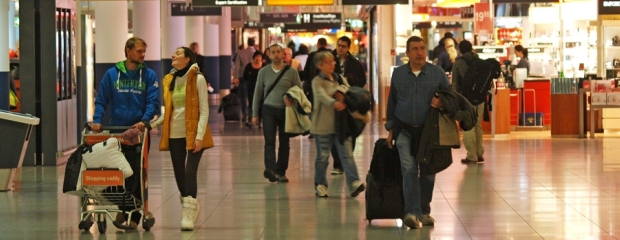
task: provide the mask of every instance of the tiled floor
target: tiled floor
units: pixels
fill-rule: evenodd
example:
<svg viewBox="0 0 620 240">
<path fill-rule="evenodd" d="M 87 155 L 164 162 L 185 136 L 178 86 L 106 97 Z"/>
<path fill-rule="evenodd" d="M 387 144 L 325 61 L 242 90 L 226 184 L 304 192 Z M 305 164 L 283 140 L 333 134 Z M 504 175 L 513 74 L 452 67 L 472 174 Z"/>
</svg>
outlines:
<svg viewBox="0 0 620 240">
<path fill-rule="evenodd" d="M 126 232 L 118 230 L 110 223 L 106 235 L 99 234 L 95 226 L 87 234 L 78 229 L 79 222 L 77 197 L 61 194 L 65 166 L 51 167 L 26 167 L 21 170 L 15 192 L 0 192 L 0 239 L 297 239 L 561 239 L 620 239 L 620 138 L 607 137 L 595 139 L 551 139 L 547 133 L 517 133 L 513 137 L 496 140 L 485 138 L 485 164 L 463 165 L 458 161 L 465 154 L 464 149 L 453 150 L 455 163 L 445 171 L 438 174 L 432 205 L 432 215 L 437 221 L 435 226 L 416 230 L 408 230 L 402 226 L 400 220 L 375 220 L 369 225 L 365 218 L 365 201 L 363 193 L 355 199 L 346 197 L 343 176 L 329 177 L 329 199 L 318 199 L 314 197 L 313 178 L 315 149 L 313 141 L 298 137 L 291 140 L 291 159 L 288 174 L 291 183 L 270 183 L 262 177 L 263 163 L 263 140 L 258 129 L 246 130 L 239 123 L 218 121 L 222 118 L 213 111 L 211 121 L 216 147 L 205 152 L 200 166 L 198 199 L 202 207 L 194 232 L 179 231 L 181 209 L 168 153 L 157 151 L 156 143 L 152 148 L 149 173 L 149 203 L 157 222 L 149 233 L 142 230 Z M 387 135 L 381 126 L 372 123 L 358 140 L 355 156 L 360 174 L 364 179 L 368 170 L 375 140 Z"/>
</svg>

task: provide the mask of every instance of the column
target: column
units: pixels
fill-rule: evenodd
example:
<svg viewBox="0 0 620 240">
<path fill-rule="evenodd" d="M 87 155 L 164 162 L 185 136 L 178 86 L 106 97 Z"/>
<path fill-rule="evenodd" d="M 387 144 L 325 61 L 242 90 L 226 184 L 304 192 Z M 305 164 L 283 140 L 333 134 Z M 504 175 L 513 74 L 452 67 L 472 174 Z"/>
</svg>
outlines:
<svg viewBox="0 0 620 240">
<path fill-rule="evenodd" d="M 77 115 L 77 120 L 78 126 L 74 126 L 78 129 L 77 134 L 77 139 L 81 139 L 81 132 L 82 128 L 81 124 L 88 122 L 88 117 L 87 104 L 88 100 L 86 79 L 82 66 L 83 40 L 82 36 L 83 32 L 82 30 L 83 24 L 82 14 L 80 4 L 81 6 L 81 0 L 76 0 L 75 4 L 76 6 L 74 14 L 75 14 L 74 32 L 75 40 L 75 60 L 76 70 L 75 75 L 76 79 Z"/>
<path fill-rule="evenodd" d="M 207 47 L 203 43 L 204 36 L 203 32 L 204 32 L 205 17 L 201 16 L 196 16 L 194 17 L 185 17 L 185 38 L 186 42 L 183 46 L 189 47 L 192 42 L 197 42 L 199 45 L 199 49 L 202 53 L 204 47 Z"/>
<path fill-rule="evenodd" d="M 395 6 L 389 5 L 381 5 L 377 7 L 377 44 L 374 46 L 378 48 L 378 75 L 379 97 L 381 102 L 379 111 L 382 118 L 386 117 L 387 98 L 386 89 L 390 82 L 390 70 L 394 63 L 394 57 L 390 53 L 392 49 L 395 49 Z"/>
<path fill-rule="evenodd" d="M 58 144 L 57 113 L 56 72 L 56 21 L 55 17 L 56 11 L 55 1 L 37 0 L 20 1 L 20 45 L 20 64 L 21 100 L 21 112 L 31 114 L 40 118 L 41 123 L 32 134 L 23 164 L 25 166 L 41 165 L 56 166 L 56 155 Z"/>
<path fill-rule="evenodd" d="M 0 110 L 9 110 L 9 96 L 10 82 L 9 80 L 10 76 L 8 48 L 9 44 L 9 34 L 5 34 L 9 32 L 9 23 L 7 17 L 0 17 L 0 33 L 6 33 L 4 34 L 0 34 L 0 96 L 2 96 L 0 99 Z M 0 13 L 5 12 L 9 12 L 9 1 L 3 0 L 5 1 L 0 0 Z"/>
<path fill-rule="evenodd" d="M 145 63 L 147 67 L 155 71 L 157 78 L 161 80 L 163 75 L 162 73 L 161 56 L 161 38 L 160 17 L 158 13 L 160 12 L 160 3 L 157 1 L 133 1 L 133 15 L 132 19 L 133 23 L 133 36 L 143 38 L 147 44 L 147 50 L 144 63 Z"/>
<path fill-rule="evenodd" d="M 8 16 L 8 25 L 7 25 L 9 29 L 8 32 L 9 37 L 8 40 L 8 44 L 9 48 L 14 49 L 15 49 L 15 44 L 18 39 L 17 34 L 18 36 L 18 32 L 14 24 L 14 18 L 16 11 L 15 6 L 15 2 L 9 0 L 8 3 L 9 7 Z"/>
<path fill-rule="evenodd" d="M 185 42 L 185 22 L 184 17 L 172 17 L 168 10 L 170 7 L 168 1 L 161 1 L 161 5 L 160 9 L 161 13 L 161 44 L 162 48 L 161 52 L 162 72 L 165 74 L 169 73 L 172 68 L 171 64 L 172 62 L 171 57 L 178 47 L 184 46 Z"/>
<path fill-rule="evenodd" d="M 220 92 L 223 96 L 227 95 L 228 90 L 231 89 L 232 81 L 231 77 L 232 73 L 232 47 L 231 43 L 232 39 L 231 34 L 231 7 L 222 7 L 222 14 L 220 18 L 219 27 L 219 45 L 220 78 Z"/>
<path fill-rule="evenodd" d="M 206 21 L 204 24 L 204 38 L 201 49 L 204 53 L 204 58 L 205 76 L 207 80 L 211 86 L 214 90 L 210 96 L 212 96 L 216 99 L 219 94 L 220 90 L 220 64 L 219 59 L 220 51 L 219 32 L 219 28 L 218 23 L 219 17 L 206 17 Z M 213 39 L 218 39 L 218 41 L 214 41 Z"/>
<path fill-rule="evenodd" d="M 98 88 L 102 78 L 107 70 L 115 66 L 117 62 L 125 60 L 124 48 L 128 35 L 128 23 L 127 2 L 118 2 L 114 1 L 106 2 L 94 2 L 95 16 L 95 72 L 95 87 Z"/>
<path fill-rule="evenodd" d="M 128 22 L 127 2 L 119 2 L 115 1 L 105 2 L 102 1 L 94 3 L 95 14 L 95 83 L 94 87 L 98 90 L 101 81 L 108 69 L 115 67 L 117 62 L 127 60 L 124 52 L 125 44 L 128 38 Z M 102 125 L 109 125 L 109 121 L 111 113 L 108 106 L 102 120 Z"/>
</svg>

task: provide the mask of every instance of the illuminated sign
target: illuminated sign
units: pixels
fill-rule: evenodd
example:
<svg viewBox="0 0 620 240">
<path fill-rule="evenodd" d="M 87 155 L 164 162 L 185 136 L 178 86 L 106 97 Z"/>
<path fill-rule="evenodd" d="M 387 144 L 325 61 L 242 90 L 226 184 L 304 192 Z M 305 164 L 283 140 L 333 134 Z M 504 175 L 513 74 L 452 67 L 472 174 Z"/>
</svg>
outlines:
<svg viewBox="0 0 620 240">
<path fill-rule="evenodd" d="M 619 14 L 620 14 L 620 0 L 599 0 L 599 5 L 598 9 L 599 11 L 599 15 Z"/>
<path fill-rule="evenodd" d="M 267 6 L 301 6 L 322 5 L 334 5 L 334 0 L 298 0 L 294 1 L 288 0 L 266 0 Z"/>
<path fill-rule="evenodd" d="M 192 0 L 192 5 L 198 7 L 219 6 L 258 6 L 262 5 L 262 0 Z"/>
<path fill-rule="evenodd" d="M 310 31 L 318 29 L 327 29 L 342 28 L 342 13 L 302 13 L 297 15 L 296 24 L 286 24 L 284 29 L 306 29 Z"/>
</svg>

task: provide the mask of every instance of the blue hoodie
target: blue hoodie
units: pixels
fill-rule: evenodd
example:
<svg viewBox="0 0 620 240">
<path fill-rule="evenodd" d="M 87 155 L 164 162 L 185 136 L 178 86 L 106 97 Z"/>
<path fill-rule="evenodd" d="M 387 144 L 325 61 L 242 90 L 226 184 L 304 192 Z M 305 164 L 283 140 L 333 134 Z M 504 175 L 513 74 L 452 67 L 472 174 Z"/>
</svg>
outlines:
<svg viewBox="0 0 620 240">
<path fill-rule="evenodd" d="M 141 121 L 150 121 L 158 113 L 159 105 L 159 84 L 155 73 L 152 69 L 147 68 L 145 64 L 139 64 L 134 72 L 133 76 L 129 76 L 125 66 L 125 60 L 117 63 L 115 67 L 109 69 L 104 76 L 100 84 L 95 104 L 95 113 L 93 119 L 94 123 L 101 124 L 102 118 L 108 105 L 111 104 L 111 126 L 131 126 Z"/>
</svg>

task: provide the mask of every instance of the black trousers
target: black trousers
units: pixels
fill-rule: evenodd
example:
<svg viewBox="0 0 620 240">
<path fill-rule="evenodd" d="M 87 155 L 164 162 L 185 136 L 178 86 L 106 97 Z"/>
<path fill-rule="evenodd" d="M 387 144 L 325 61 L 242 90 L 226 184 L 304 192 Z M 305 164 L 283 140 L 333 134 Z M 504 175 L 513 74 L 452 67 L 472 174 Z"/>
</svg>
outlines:
<svg viewBox="0 0 620 240">
<path fill-rule="evenodd" d="M 277 174 L 282 176 L 285 175 L 288 167 L 290 147 L 289 137 L 285 132 L 285 108 L 281 109 L 263 105 L 262 115 L 263 131 L 265 141 L 264 152 L 264 158 L 265 168 L 273 170 Z M 276 131 L 278 135 L 279 145 L 276 161 Z"/>
<path fill-rule="evenodd" d="M 186 138 L 171 138 L 169 141 L 169 145 L 174 174 L 179 191 L 182 197 L 190 196 L 196 199 L 197 195 L 197 174 L 198 166 L 204 150 L 203 149 L 196 153 L 191 150 L 186 149 Z"/>
</svg>

